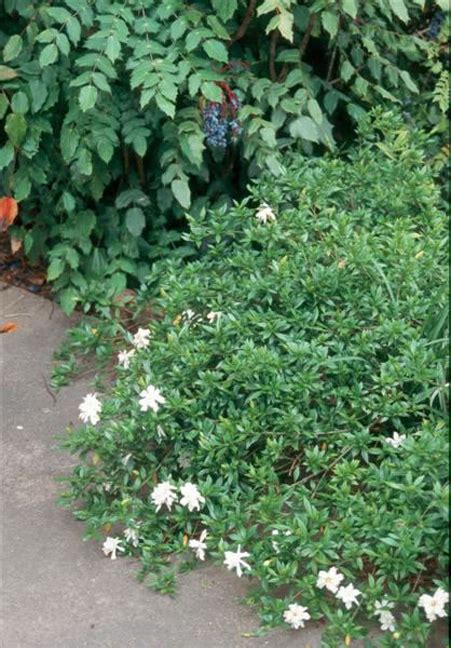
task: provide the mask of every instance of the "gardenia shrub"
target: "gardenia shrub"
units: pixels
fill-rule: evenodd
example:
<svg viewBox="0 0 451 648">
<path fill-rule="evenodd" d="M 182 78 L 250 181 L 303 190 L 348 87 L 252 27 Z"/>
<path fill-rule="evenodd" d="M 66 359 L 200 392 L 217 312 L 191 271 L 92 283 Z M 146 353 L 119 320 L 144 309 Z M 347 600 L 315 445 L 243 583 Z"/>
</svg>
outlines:
<svg viewBox="0 0 451 648">
<path fill-rule="evenodd" d="M 255 584 L 248 601 L 257 605 L 264 627 L 285 623 L 296 629 L 320 619 L 328 620 L 322 646 L 336 648 L 365 635 L 368 624 L 378 623 L 383 633 L 379 646 L 424 647 L 433 621 L 446 615 L 447 532 L 446 331 L 446 218 L 439 208 L 438 192 L 424 162 L 418 133 L 413 140 L 398 118 L 378 114 L 372 127 L 362 125 L 362 142 L 348 160 L 335 157 L 309 160 L 295 156 L 287 160 L 288 172 L 280 178 L 262 177 L 243 202 L 190 221 L 189 241 L 199 250 L 198 258 L 186 264 L 171 260 L 162 275 L 156 308 L 161 316 L 125 339 L 118 360 L 116 379 L 109 394 L 89 394 L 79 408 L 85 426 L 69 433 L 65 446 L 80 456 L 63 501 L 77 504 L 76 516 L 86 522 L 88 537 L 99 539 L 107 556 L 131 555 L 141 558 L 145 580 L 164 591 L 172 591 L 175 571 L 211 559 Z"/>
<path fill-rule="evenodd" d="M 428 105 L 427 115 L 411 106 L 414 121 L 420 115 L 435 126 L 446 109 L 446 71 L 438 59 L 448 20 L 430 28 L 436 12 L 449 10 L 447 0 L 343 0 L 339 2 L 311 0 L 132 0 L 123 3 L 110 0 L 5 0 L 0 4 L 0 159 L 0 195 L 11 196 L 20 203 L 19 217 L 10 231 L 16 249 L 21 245 L 32 261 L 43 257 L 63 308 L 69 313 L 80 301 L 90 307 L 106 295 L 123 292 L 127 282 L 142 281 L 158 258 L 171 252 L 187 256 L 192 248 L 179 245 L 186 209 L 197 215 L 207 206 L 228 203 L 243 196 L 247 182 L 264 168 L 281 174 L 286 150 L 294 146 L 309 155 L 350 137 L 355 121 L 376 103 L 395 104 L 421 95 L 421 106 Z M 440 78 L 440 93 L 433 91 Z"/>
</svg>

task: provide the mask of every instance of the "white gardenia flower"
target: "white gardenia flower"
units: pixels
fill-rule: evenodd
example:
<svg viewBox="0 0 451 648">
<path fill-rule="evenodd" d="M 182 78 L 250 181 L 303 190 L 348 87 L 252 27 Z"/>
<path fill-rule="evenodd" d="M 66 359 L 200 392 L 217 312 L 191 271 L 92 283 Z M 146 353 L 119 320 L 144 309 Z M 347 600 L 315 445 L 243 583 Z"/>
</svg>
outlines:
<svg viewBox="0 0 451 648">
<path fill-rule="evenodd" d="M 383 601 L 376 601 L 375 604 L 375 615 L 379 615 L 384 611 L 392 609 L 394 606 L 394 602 L 391 602 L 386 599 L 381 600 Z"/>
<path fill-rule="evenodd" d="M 242 559 L 251 555 L 247 552 L 241 552 L 241 545 L 238 545 L 238 549 L 237 552 L 227 551 L 225 552 L 225 556 L 224 563 L 227 567 L 228 570 L 236 569 L 237 576 L 242 577 L 242 567 L 246 568 L 250 570 L 251 568 L 249 564 Z"/>
<path fill-rule="evenodd" d="M 149 385 L 146 389 L 142 390 L 139 395 L 140 397 L 139 403 L 141 411 L 147 411 L 151 409 L 155 412 L 159 411 L 160 404 L 164 404 L 166 400 L 161 394 L 160 390 L 153 386 L 154 385 Z"/>
<path fill-rule="evenodd" d="M 139 539 L 138 530 L 133 528 L 126 528 L 123 533 L 127 542 L 131 544 L 135 547 L 137 547 L 139 543 Z"/>
<path fill-rule="evenodd" d="M 102 549 L 103 553 L 107 556 L 111 553 L 111 559 L 114 560 L 117 558 L 116 551 L 125 551 L 125 549 L 121 546 L 121 542 L 120 538 L 107 537 L 103 545 Z"/>
<path fill-rule="evenodd" d="M 290 625 L 295 629 L 303 628 L 305 624 L 304 622 L 311 618 L 307 607 L 302 606 L 295 603 L 289 605 L 287 610 L 283 612 L 284 621 Z"/>
<path fill-rule="evenodd" d="M 132 342 L 136 349 L 141 349 L 145 348 L 149 345 L 150 339 L 150 333 L 149 329 L 139 328 L 133 337 Z"/>
<path fill-rule="evenodd" d="M 206 317 L 209 323 L 212 324 L 222 316 L 222 312 L 216 311 L 212 311 L 208 313 L 207 313 Z"/>
<path fill-rule="evenodd" d="M 208 536 L 207 530 L 204 529 L 201 534 L 198 540 L 194 539 L 189 539 L 189 547 L 192 548 L 196 555 L 199 560 L 204 561 L 205 559 L 205 552 L 207 545 L 205 541 Z"/>
<path fill-rule="evenodd" d="M 98 399 L 96 393 L 89 393 L 83 400 L 79 407 L 80 412 L 79 417 L 84 423 L 91 423 L 92 425 L 96 425 L 100 419 L 99 415 L 102 407 L 101 403 Z"/>
<path fill-rule="evenodd" d="M 393 437 L 389 438 L 386 438 L 386 442 L 392 446 L 392 447 L 397 448 L 403 445 L 405 440 L 406 440 L 406 435 L 401 435 L 397 433 L 399 432 L 394 432 Z"/>
<path fill-rule="evenodd" d="M 320 571 L 318 575 L 317 582 L 317 587 L 321 589 L 325 588 L 335 594 L 338 590 L 339 585 L 344 578 L 343 574 L 337 571 L 336 567 L 332 567 L 327 571 Z"/>
<path fill-rule="evenodd" d="M 350 583 L 347 587 L 341 586 L 336 595 L 338 599 L 342 600 L 347 610 L 351 608 L 354 603 L 358 604 L 357 596 L 358 596 L 362 593 L 351 584 Z"/>
<path fill-rule="evenodd" d="M 130 351 L 123 350 L 118 353 L 118 364 L 122 366 L 126 369 L 128 369 L 130 365 L 130 360 L 135 354 L 135 349 L 128 350 Z"/>
<path fill-rule="evenodd" d="M 156 507 L 157 513 L 163 505 L 166 505 L 169 510 L 171 510 L 172 504 L 177 501 L 176 488 L 169 482 L 162 482 L 153 489 L 151 494 L 151 498 Z"/>
<path fill-rule="evenodd" d="M 381 630 L 383 631 L 388 630 L 394 633 L 395 629 L 395 618 L 393 614 L 388 610 L 384 610 L 380 612 L 379 621 L 381 625 Z"/>
<path fill-rule="evenodd" d="M 427 619 L 431 623 L 440 617 L 446 617 L 447 613 L 444 609 L 445 604 L 449 602 L 449 594 L 441 588 L 438 588 L 433 596 L 425 594 L 421 595 L 419 599 L 419 606 L 424 608 Z"/>
<path fill-rule="evenodd" d="M 182 496 L 180 503 L 182 506 L 186 506 L 189 510 L 191 512 L 195 510 L 200 510 L 201 506 L 205 503 L 205 499 L 200 493 L 196 485 L 186 482 L 180 489 Z"/>
<path fill-rule="evenodd" d="M 182 311 L 181 316 L 187 321 L 188 321 L 192 320 L 195 316 L 196 314 L 194 310 L 190 309 L 185 309 L 187 310 Z"/>
<path fill-rule="evenodd" d="M 156 428 L 157 435 L 157 439 L 160 441 L 162 438 L 166 437 L 166 434 L 162 426 L 161 425 L 157 425 Z"/>
<path fill-rule="evenodd" d="M 256 215 L 257 220 L 264 225 L 268 222 L 272 222 L 276 220 L 276 217 L 271 207 L 267 203 L 262 203 L 258 209 Z"/>
</svg>

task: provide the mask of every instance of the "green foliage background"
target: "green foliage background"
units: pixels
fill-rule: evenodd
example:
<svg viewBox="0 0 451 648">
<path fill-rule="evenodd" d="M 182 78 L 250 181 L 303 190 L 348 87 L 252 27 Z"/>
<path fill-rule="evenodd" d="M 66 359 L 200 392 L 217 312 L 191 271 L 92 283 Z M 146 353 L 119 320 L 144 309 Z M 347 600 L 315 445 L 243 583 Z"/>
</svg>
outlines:
<svg viewBox="0 0 451 648">
<path fill-rule="evenodd" d="M 186 210 L 198 217 L 208 205 L 218 206 L 243 196 L 248 181 L 264 168 L 276 176 L 282 172 L 285 153 L 293 148 L 308 156 L 349 139 L 355 121 L 376 103 L 397 104 L 412 101 L 407 110 L 412 121 L 432 125 L 439 140 L 447 105 L 447 74 L 440 60 L 440 43 L 429 42 L 423 33 L 438 5 L 446 11 L 448 2 L 428 3 L 423 0 L 309 0 L 303 3 L 290 0 L 203 0 L 188 3 L 181 0 L 130 0 L 126 2 L 75 0 L 30 3 L 26 0 L 4 0 L 0 9 L 0 118 L 4 123 L 0 138 L 1 190 L 21 202 L 20 226 L 11 230 L 32 260 L 42 257 L 49 263 L 48 275 L 68 312 L 81 300 L 87 308 L 123 290 L 129 280 L 143 281 L 155 260 L 168 253 L 188 256 L 193 248 L 179 243 Z M 244 129 L 240 142 L 221 155 L 205 146 L 200 107 L 207 101 L 220 101 L 223 95 L 216 83 L 223 80 L 241 97 L 240 119 Z"/>
</svg>

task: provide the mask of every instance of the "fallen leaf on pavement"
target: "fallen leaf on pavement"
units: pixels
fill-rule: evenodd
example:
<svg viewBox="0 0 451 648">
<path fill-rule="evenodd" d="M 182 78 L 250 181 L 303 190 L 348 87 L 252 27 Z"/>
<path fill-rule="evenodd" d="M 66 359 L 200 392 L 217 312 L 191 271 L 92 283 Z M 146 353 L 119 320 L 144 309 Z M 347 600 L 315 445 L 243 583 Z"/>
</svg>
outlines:
<svg viewBox="0 0 451 648">
<path fill-rule="evenodd" d="M 17 330 L 17 326 L 15 323 L 11 322 L 4 322 L 6 323 L 0 325 L 0 334 L 3 333 L 9 333 L 14 332 Z"/>
</svg>

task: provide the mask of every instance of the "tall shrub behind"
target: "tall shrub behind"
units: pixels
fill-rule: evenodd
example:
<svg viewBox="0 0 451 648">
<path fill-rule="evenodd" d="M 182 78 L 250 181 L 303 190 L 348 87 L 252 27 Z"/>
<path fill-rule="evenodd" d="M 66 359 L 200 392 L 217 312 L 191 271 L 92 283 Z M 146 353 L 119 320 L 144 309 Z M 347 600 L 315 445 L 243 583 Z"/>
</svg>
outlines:
<svg viewBox="0 0 451 648">
<path fill-rule="evenodd" d="M 21 203 L 20 226 L 10 230 L 33 260 L 43 255 L 49 263 L 48 277 L 60 292 L 63 307 L 68 311 L 81 299 L 91 302 L 107 291 L 121 292 L 129 276 L 144 279 L 152 262 L 178 241 L 185 210 L 198 215 L 206 205 L 224 203 L 241 196 L 247 183 L 260 169 L 268 169 L 276 176 L 282 171 L 285 152 L 294 145 L 309 156 L 316 147 L 330 147 L 349 135 L 351 123 L 377 102 L 398 103 L 421 90 L 408 70 L 422 70 L 434 43 L 425 31 L 438 4 L 446 12 L 446 1 L 428 5 L 420 0 L 344 0 L 340 2 L 277 0 L 201 0 L 190 4 L 181 0 L 134 0 L 126 3 L 107 0 L 60 0 L 51 3 L 5 0 L 0 9 L 0 115 L 4 128 L 0 138 L 1 190 Z M 185 256 L 190 250 L 179 246 L 178 253 Z"/>
</svg>

